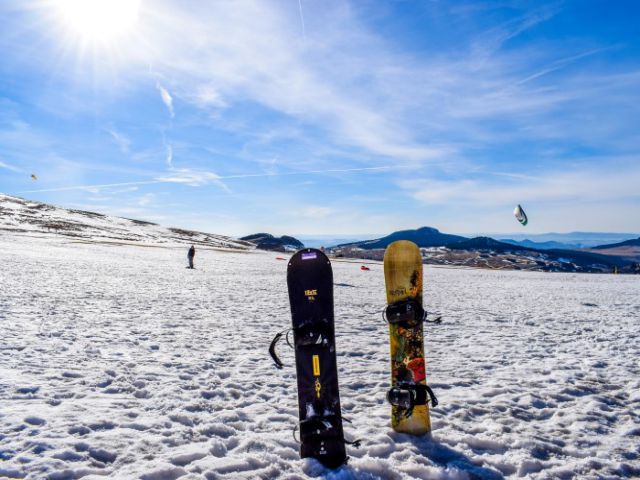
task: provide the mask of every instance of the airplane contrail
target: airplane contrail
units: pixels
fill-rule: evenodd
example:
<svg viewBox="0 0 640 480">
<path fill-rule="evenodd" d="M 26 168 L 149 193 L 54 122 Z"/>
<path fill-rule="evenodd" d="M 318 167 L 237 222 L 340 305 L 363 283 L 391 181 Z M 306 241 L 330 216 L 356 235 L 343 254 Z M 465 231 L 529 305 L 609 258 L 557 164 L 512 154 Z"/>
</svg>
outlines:
<svg viewBox="0 0 640 480">
<path fill-rule="evenodd" d="M 302 27 L 303 37 L 306 41 L 306 32 L 304 20 L 302 7 L 301 0 L 298 0 L 299 6 L 300 15 Z"/>
<path fill-rule="evenodd" d="M 341 169 L 312 170 L 305 171 L 276 173 L 241 174 L 222 176 L 212 176 L 210 172 L 199 172 L 200 173 L 207 173 L 210 178 L 200 186 L 206 185 L 211 180 L 220 180 L 250 178 L 271 177 L 305 175 L 317 175 L 335 173 L 363 172 L 407 168 L 409 165 L 386 165 L 388 166 L 368 167 Z M 181 180 L 179 176 L 171 178 L 164 178 L 160 177 L 153 180 L 132 182 L 72 186 L 46 189 L 29 190 L 16 192 L 20 194 L 29 193 L 54 192 L 78 190 L 86 190 L 115 187 L 159 184 L 166 183 L 189 183 L 185 180 Z M 188 181 L 195 181 L 192 176 Z M 198 172 L 192 172 L 197 174 Z"/>
<path fill-rule="evenodd" d="M 316 170 L 302 171 L 298 172 L 272 173 L 248 174 L 243 174 L 224 176 L 218 177 L 221 179 L 230 179 L 241 178 L 260 177 L 283 176 L 314 174 L 339 173 L 366 171 L 386 170 L 392 168 L 402 168 L 407 166 L 380 166 L 378 167 L 366 167 L 346 169 L 336 169 Z"/>
</svg>

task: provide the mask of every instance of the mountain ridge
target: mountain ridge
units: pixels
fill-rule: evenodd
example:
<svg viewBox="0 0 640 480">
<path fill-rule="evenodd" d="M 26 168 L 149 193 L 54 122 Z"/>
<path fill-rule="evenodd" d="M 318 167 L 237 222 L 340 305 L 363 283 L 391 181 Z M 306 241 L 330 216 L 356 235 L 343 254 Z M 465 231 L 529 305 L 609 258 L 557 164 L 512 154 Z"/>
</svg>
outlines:
<svg viewBox="0 0 640 480">
<path fill-rule="evenodd" d="M 0 193 L 0 232 L 9 232 L 23 234 L 39 233 L 43 235 L 68 237 L 78 240 L 108 243 L 131 243 L 150 246 L 177 244 L 192 244 L 216 248 L 223 248 L 237 250 L 250 250 L 256 247 L 252 244 L 226 236 L 172 227 L 164 227 L 152 222 L 108 215 L 100 213 L 76 209 L 69 209 Z"/>
<path fill-rule="evenodd" d="M 399 240 L 407 240 L 412 241 L 420 247 L 428 247 L 443 246 L 450 243 L 467 239 L 466 237 L 450 234 L 444 234 L 434 227 L 423 226 L 415 229 L 396 231 L 386 236 L 376 239 L 338 245 L 331 248 L 361 248 L 367 250 L 378 248 L 385 248 L 394 241 Z"/>
<path fill-rule="evenodd" d="M 268 233 L 257 233 L 241 237 L 240 240 L 251 242 L 256 245 L 258 249 L 264 250 L 284 252 L 304 248 L 304 244 L 299 240 L 292 236 L 285 235 L 278 237 Z"/>
</svg>

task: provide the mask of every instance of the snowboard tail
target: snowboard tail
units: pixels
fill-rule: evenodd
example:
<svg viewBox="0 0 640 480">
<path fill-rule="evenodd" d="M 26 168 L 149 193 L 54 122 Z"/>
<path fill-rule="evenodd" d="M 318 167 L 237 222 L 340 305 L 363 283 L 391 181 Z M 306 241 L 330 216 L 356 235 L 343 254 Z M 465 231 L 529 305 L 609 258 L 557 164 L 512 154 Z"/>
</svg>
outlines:
<svg viewBox="0 0 640 480">
<path fill-rule="evenodd" d="M 429 411 L 429 401 L 434 405 L 438 403 L 426 383 L 425 358 L 423 331 L 424 310 L 422 304 L 423 276 L 422 259 L 419 248 L 412 242 L 401 240 L 392 243 L 387 247 L 384 257 L 384 268 L 387 304 L 386 317 L 389 323 L 391 364 L 391 388 L 387 397 L 392 406 L 392 426 L 395 431 L 417 435 L 425 434 L 431 431 Z"/>
<path fill-rule="evenodd" d="M 329 259 L 318 249 L 303 249 L 294 254 L 288 264 L 287 281 L 292 317 L 292 325 L 296 364 L 301 443 L 300 452 L 302 458 L 309 457 L 315 458 L 329 468 L 336 468 L 347 461 L 340 405 L 335 340 L 333 304 L 333 276 Z"/>
</svg>

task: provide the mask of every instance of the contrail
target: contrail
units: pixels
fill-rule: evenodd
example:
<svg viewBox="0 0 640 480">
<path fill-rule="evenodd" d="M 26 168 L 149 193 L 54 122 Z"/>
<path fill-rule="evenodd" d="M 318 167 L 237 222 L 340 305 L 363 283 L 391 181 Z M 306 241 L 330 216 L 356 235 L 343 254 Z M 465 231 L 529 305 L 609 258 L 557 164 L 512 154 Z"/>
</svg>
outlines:
<svg viewBox="0 0 640 480">
<path fill-rule="evenodd" d="M 302 7 L 301 0 L 298 0 L 299 6 L 300 15 L 302 27 L 303 35 L 303 37 L 306 41 L 306 32 L 304 20 L 303 16 L 303 12 Z"/>
<path fill-rule="evenodd" d="M 52 192 L 62 191 L 79 190 L 88 190 L 93 189 L 114 187 L 127 186 L 145 185 L 161 183 L 166 183 L 158 180 L 154 180 L 152 181 L 126 182 L 122 183 L 103 184 L 97 185 L 88 185 L 74 186 L 46 189 L 31 190 L 16 192 L 20 194 L 25 193 Z"/>
<path fill-rule="evenodd" d="M 312 170 L 295 172 L 243 174 L 211 177 L 209 180 L 221 180 L 247 178 L 271 177 L 304 175 L 318 175 L 334 173 L 345 173 L 356 172 L 379 171 L 392 169 L 400 169 L 409 167 L 409 165 L 389 165 L 385 166 L 352 168 L 348 169 L 338 169 Z M 29 190 L 16 192 L 20 194 L 29 193 L 54 192 L 77 190 L 86 190 L 126 186 L 149 185 L 167 183 L 187 183 L 179 181 L 179 177 L 165 179 L 161 178 L 145 181 L 89 185 L 72 186 L 46 189 Z M 203 186 L 209 183 L 207 182 L 196 186 Z M 210 172 L 199 172 L 202 173 L 207 173 L 211 176 Z"/>
<path fill-rule="evenodd" d="M 219 177 L 221 179 L 247 178 L 254 177 L 290 176 L 295 175 L 317 174 L 336 173 L 343 173 L 365 171 L 386 170 L 392 168 L 403 168 L 407 166 L 381 166 L 377 167 L 366 167 L 346 169 L 338 169 L 316 170 L 303 171 L 297 172 L 275 173 L 245 174 L 232 175 Z"/>
</svg>

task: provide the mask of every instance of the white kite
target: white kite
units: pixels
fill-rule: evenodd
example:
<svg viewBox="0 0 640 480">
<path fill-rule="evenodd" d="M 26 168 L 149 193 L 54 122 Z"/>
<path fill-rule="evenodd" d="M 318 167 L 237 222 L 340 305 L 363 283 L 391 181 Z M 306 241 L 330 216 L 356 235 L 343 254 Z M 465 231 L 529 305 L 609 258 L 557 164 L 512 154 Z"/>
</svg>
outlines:
<svg viewBox="0 0 640 480">
<path fill-rule="evenodd" d="M 514 215 L 521 225 L 526 226 L 528 222 L 528 219 L 526 214 L 522 208 L 521 205 L 518 204 L 514 210 Z"/>
</svg>

